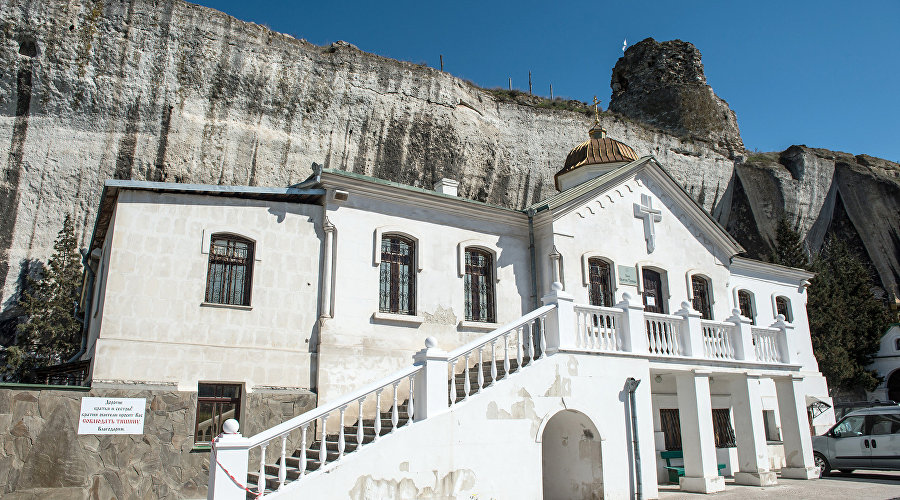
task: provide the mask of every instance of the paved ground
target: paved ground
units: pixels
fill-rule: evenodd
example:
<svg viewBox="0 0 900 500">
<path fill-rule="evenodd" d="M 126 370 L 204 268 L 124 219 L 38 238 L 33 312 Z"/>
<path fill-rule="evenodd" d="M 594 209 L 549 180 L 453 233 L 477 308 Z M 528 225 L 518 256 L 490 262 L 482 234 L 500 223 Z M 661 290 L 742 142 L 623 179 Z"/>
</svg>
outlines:
<svg viewBox="0 0 900 500">
<path fill-rule="evenodd" d="M 830 477 L 818 480 L 806 481 L 778 478 L 778 486 L 766 487 L 756 487 L 735 485 L 732 479 L 726 479 L 726 491 L 710 495 L 681 493 L 676 485 L 660 486 L 660 500 L 700 500 L 705 498 L 717 500 L 748 499 L 776 499 L 780 500 L 799 499 L 808 499 L 823 500 L 830 499 L 853 500 L 867 500 L 900 499 L 900 471 L 883 472 L 879 471 L 868 471 L 848 474 L 836 472 Z"/>
</svg>

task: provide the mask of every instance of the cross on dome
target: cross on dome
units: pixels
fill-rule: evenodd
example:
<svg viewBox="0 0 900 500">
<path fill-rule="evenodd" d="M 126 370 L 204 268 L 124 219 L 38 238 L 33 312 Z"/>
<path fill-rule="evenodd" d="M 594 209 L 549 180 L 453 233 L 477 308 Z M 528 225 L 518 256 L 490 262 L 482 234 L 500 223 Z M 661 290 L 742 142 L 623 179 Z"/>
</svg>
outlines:
<svg viewBox="0 0 900 500">
<path fill-rule="evenodd" d="M 647 243 L 647 247 L 648 253 L 652 253 L 655 249 L 655 222 L 661 222 L 661 210 L 652 208 L 652 199 L 649 195 L 641 194 L 641 204 L 634 203 L 634 217 L 643 219 L 643 224 L 645 239 Z"/>
</svg>

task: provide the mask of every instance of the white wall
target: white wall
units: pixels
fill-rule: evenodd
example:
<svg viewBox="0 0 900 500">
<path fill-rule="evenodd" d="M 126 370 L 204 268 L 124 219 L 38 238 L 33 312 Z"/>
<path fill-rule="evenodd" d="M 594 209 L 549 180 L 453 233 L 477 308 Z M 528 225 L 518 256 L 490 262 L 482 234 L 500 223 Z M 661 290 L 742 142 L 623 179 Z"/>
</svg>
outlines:
<svg viewBox="0 0 900 500">
<path fill-rule="evenodd" d="M 527 218 L 523 215 L 490 207 L 477 207 L 475 211 L 488 215 L 480 217 L 463 201 L 451 201 L 451 208 L 429 207 L 417 203 L 429 195 L 420 195 L 413 203 L 398 197 L 369 196 L 350 185 L 348 201 L 339 204 L 330 202 L 326 216 L 335 229 L 334 316 L 323 321 L 320 349 L 321 369 L 318 375 L 319 401 L 324 402 L 409 365 L 415 352 L 423 348 L 425 337 L 434 336 L 443 349 L 450 350 L 478 337 L 504 323 L 515 320 L 531 309 Z M 379 308 L 379 266 L 375 264 L 375 253 L 380 254 L 380 241 L 376 241 L 375 233 L 380 227 L 384 234 L 402 232 L 418 240 L 417 251 L 421 269 L 416 275 L 416 314 L 420 322 L 393 321 L 374 317 Z M 459 272 L 458 251 L 460 244 L 485 247 L 496 254 L 495 273 L 496 324 L 462 325 L 465 318 L 463 280 Z M 386 192 L 403 192 L 395 188 L 383 187 Z"/>
<path fill-rule="evenodd" d="M 627 394 L 624 390 L 625 379 L 630 376 L 643 380 L 636 392 L 644 498 L 657 498 L 648 365 L 644 360 L 609 358 L 598 364 L 596 356 L 561 353 L 546 358 L 460 404 L 451 411 L 404 428 L 374 444 L 348 455 L 328 472 L 307 477 L 297 485 L 305 497 L 362 499 L 435 497 L 444 498 L 542 498 L 542 442 L 544 426 L 551 416 L 565 409 L 576 410 L 588 416 L 598 430 L 602 457 L 603 491 L 607 499 L 632 499 L 633 465 L 631 450 L 630 420 L 626 418 Z M 291 497 L 289 489 L 282 496 Z"/>
<path fill-rule="evenodd" d="M 94 383 L 108 381 L 176 383 L 179 390 L 196 390 L 198 381 L 245 383 L 249 391 L 255 386 L 310 387 L 310 339 L 315 329 L 317 312 L 318 268 L 321 239 L 321 206 L 142 191 L 123 190 L 119 194 L 104 259 L 110 261 L 98 286 L 106 285 L 99 320 L 93 323 L 95 329 L 93 377 Z M 208 258 L 203 246 L 214 232 L 231 232 L 256 241 L 250 308 L 204 305 Z"/>
<path fill-rule="evenodd" d="M 900 368 L 900 351 L 896 347 L 896 342 L 900 337 L 900 324 L 893 324 L 884 335 L 881 340 L 880 348 L 873 361 L 868 367 L 877 371 L 884 379 L 874 391 L 868 394 L 868 399 L 873 400 L 890 400 L 889 396 L 887 384 L 889 378 L 893 372 Z"/>
</svg>

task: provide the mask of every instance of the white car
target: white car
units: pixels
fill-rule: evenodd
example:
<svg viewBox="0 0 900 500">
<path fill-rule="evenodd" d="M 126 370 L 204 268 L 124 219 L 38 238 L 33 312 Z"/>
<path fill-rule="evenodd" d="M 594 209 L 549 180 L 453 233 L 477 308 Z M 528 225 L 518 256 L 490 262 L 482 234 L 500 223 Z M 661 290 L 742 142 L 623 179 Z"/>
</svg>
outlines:
<svg viewBox="0 0 900 500">
<path fill-rule="evenodd" d="M 843 418 L 824 434 L 812 437 L 815 462 L 820 471 L 820 477 L 827 476 L 833 468 L 845 473 L 860 469 L 889 470 L 900 470 L 900 406 L 881 406 L 853 411 Z"/>
</svg>

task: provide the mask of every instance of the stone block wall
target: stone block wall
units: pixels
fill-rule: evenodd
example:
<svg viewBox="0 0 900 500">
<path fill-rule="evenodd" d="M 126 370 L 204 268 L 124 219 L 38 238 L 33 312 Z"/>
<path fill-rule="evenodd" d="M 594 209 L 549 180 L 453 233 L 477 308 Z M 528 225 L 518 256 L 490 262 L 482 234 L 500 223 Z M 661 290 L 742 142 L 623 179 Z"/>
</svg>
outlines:
<svg viewBox="0 0 900 500">
<path fill-rule="evenodd" d="M 193 438 L 198 393 L 179 391 L 161 386 L 81 389 L 32 387 L 7 385 L 0 387 L 0 497 L 7 499 L 118 499 L 139 498 L 158 499 L 205 498 L 208 478 L 209 451 L 195 448 Z M 81 397 L 111 397 L 146 398 L 146 409 L 143 435 L 77 435 Z M 241 432 L 249 436 L 315 407 L 316 395 L 304 390 L 268 389 L 245 394 Z"/>
</svg>

